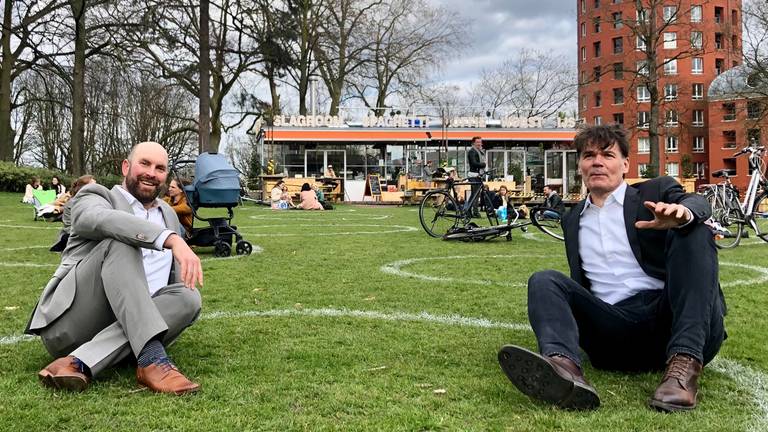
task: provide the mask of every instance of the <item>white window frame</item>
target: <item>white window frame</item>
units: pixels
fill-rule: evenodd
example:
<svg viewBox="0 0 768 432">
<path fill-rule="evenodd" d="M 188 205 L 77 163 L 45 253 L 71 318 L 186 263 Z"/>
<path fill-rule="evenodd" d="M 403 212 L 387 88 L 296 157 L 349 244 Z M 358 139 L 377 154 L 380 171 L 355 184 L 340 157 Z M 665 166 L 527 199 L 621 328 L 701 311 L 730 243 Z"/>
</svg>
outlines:
<svg viewBox="0 0 768 432">
<path fill-rule="evenodd" d="M 602 125 L 602 116 L 595 116 L 594 119 L 594 125 L 598 126 L 601 125 Z"/>
<path fill-rule="evenodd" d="M 646 86 L 642 85 L 637 87 L 637 102 L 650 102 L 650 93 Z"/>
<path fill-rule="evenodd" d="M 677 18 L 677 12 L 678 14 L 677 7 L 675 6 L 664 6 L 663 9 L 663 18 L 665 23 L 672 23 L 676 22 Z"/>
<path fill-rule="evenodd" d="M 693 141 L 692 152 L 697 153 L 702 153 L 705 151 L 704 148 L 704 136 L 695 136 Z"/>
<path fill-rule="evenodd" d="M 700 5 L 693 5 L 695 6 L 691 6 L 690 15 L 690 22 L 693 23 L 700 23 L 702 22 L 703 12 L 703 7 Z"/>
<path fill-rule="evenodd" d="M 636 38 L 636 50 L 641 50 L 639 51 L 646 50 L 647 48 L 647 44 L 644 38 L 640 35 L 639 34 Z"/>
<path fill-rule="evenodd" d="M 581 52 L 582 62 L 586 62 L 587 60 L 586 47 L 581 47 Z"/>
<path fill-rule="evenodd" d="M 679 151 L 679 140 L 677 136 L 676 136 L 671 135 L 666 137 L 665 142 L 665 152 L 668 153 L 678 153 Z"/>
<path fill-rule="evenodd" d="M 638 75 L 647 76 L 649 75 L 649 72 L 650 68 L 647 61 L 646 60 L 643 60 L 636 62 L 636 70 Z"/>
<path fill-rule="evenodd" d="M 698 179 L 701 179 L 705 178 L 705 171 L 706 163 L 704 162 L 694 162 L 694 177 Z"/>
<path fill-rule="evenodd" d="M 640 129 L 645 129 L 649 128 L 650 118 L 650 112 L 648 111 L 638 111 L 637 127 Z"/>
<path fill-rule="evenodd" d="M 645 171 L 646 173 L 648 169 L 648 164 L 646 163 L 639 163 L 638 166 L 638 175 L 642 177 Z"/>
<path fill-rule="evenodd" d="M 699 50 L 703 48 L 703 32 L 697 31 L 692 31 L 690 35 L 690 38 L 691 48 Z"/>
<path fill-rule="evenodd" d="M 694 74 L 703 74 L 704 72 L 703 63 L 703 58 L 701 57 L 693 57 L 691 61 L 691 73 Z"/>
<path fill-rule="evenodd" d="M 677 47 L 677 33 L 675 32 L 664 32 L 663 37 L 663 41 L 664 39 L 663 45 L 664 49 L 676 49 Z"/>
<path fill-rule="evenodd" d="M 704 111 L 702 110 L 693 110 L 693 115 L 692 126 L 697 127 L 702 127 L 705 125 L 704 118 Z"/>
<path fill-rule="evenodd" d="M 638 137 L 638 145 L 637 149 L 638 154 L 646 154 L 650 153 L 650 141 L 649 137 Z"/>
<path fill-rule="evenodd" d="M 673 127 L 678 125 L 679 123 L 679 116 L 677 111 L 672 109 L 668 109 L 665 113 L 665 125 L 668 126 Z"/>
<path fill-rule="evenodd" d="M 666 101 L 670 101 L 677 100 L 678 98 L 678 85 L 673 83 L 666 83 L 664 89 L 664 97 Z"/>
<path fill-rule="evenodd" d="M 677 59 L 664 59 L 664 63 L 663 67 L 665 76 L 666 75 L 677 75 L 678 71 L 677 64 Z"/>
<path fill-rule="evenodd" d="M 679 177 L 679 163 L 675 162 L 669 162 L 665 164 L 665 167 L 666 175 L 673 177 Z"/>
<path fill-rule="evenodd" d="M 692 86 L 692 100 L 703 100 L 704 96 L 704 84 L 702 83 L 693 83 Z"/>
</svg>

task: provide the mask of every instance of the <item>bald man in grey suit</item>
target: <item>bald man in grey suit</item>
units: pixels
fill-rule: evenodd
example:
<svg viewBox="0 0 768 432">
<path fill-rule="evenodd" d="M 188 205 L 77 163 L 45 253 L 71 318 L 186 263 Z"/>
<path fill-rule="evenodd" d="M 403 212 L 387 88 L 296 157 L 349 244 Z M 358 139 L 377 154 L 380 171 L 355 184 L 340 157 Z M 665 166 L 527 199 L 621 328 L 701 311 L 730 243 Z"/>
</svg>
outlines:
<svg viewBox="0 0 768 432">
<path fill-rule="evenodd" d="M 43 292 L 26 329 L 27 333 L 40 335 L 45 348 L 57 359 L 38 373 L 41 382 L 47 387 L 80 391 L 88 386 L 92 377 L 130 355 L 137 358 L 137 379 L 140 384 L 160 393 L 182 394 L 197 391 L 200 386 L 185 377 L 168 358 L 164 349 L 198 318 L 201 307 L 201 296 L 195 285 L 202 286 L 203 276 L 200 261 L 179 235 L 180 225 L 175 212 L 157 197 L 168 173 L 168 155 L 160 144 L 149 142 L 136 145 L 122 165 L 123 184 L 109 189 L 95 183 L 82 188 L 71 204 L 72 221 L 71 234 L 59 266 Z"/>
</svg>

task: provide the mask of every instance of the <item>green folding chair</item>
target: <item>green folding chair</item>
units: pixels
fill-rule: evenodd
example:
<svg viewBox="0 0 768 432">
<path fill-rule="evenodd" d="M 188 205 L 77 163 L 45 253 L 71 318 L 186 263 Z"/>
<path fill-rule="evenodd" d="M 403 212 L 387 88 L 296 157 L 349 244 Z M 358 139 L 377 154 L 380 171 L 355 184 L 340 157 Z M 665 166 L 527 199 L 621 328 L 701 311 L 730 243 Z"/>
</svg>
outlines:
<svg viewBox="0 0 768 432">
<path fill-rule="evenodd" d="M 33 190 L 34 220 L 36 221 L 40 218 L 39 213 L 45 205 L 52 204 L 56 199 L 56 190 Z"/>
</svg>

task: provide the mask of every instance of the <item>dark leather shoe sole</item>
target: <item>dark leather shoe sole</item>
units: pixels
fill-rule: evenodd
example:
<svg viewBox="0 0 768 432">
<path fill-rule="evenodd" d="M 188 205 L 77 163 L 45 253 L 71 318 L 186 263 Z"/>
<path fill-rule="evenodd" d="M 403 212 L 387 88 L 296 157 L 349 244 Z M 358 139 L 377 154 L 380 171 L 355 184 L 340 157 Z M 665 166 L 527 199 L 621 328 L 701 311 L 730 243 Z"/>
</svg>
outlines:
<svg viewBox="0 0 768 432">
<path fill-rule="evenodd" d="M 540 355 L 520 347 L 508 345 L 500 350 L 498 357 L 501 368 L 515 387 L 523 393 L 532 398 L 552 404 L 564 409 L 585 410 L 598 408 L 600 404 L 599 398 L 595 390 L 582 384 L 563 377 L 555 369 L 545 358 Z"/>
<path fill-rule="evenodd" d="M 670 413 L 684 411 L 689 411 L 694 409 L 697 405 L 690 406 L 686 406 L 663 402 L 652 398 L 648 400 L 648 404 L 649 408 L 662 412 Z"/>
<path fill-rule="evenodd" d="M 80 392 L 84 391 L 89 385 L 88 381 L 79 376 L 73 375 L 56 376 L 47 370 L 44 369 L 38 373 L 38 377 L 43 385 L 49 388 L 61 390 L 66 390 Z"/>
</svg>

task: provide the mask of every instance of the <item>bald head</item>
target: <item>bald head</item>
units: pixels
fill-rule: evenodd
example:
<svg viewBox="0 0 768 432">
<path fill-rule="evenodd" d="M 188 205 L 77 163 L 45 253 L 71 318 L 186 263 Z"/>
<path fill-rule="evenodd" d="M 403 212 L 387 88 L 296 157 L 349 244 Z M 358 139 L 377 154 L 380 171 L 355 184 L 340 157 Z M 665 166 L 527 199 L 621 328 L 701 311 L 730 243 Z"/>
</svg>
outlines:
<svg viewBox="0 0 768 432">
<path fill-rule="evenodd" d="M 161 185 L 165 183 L 168 173 L 168 155 L 165 149 L 157 142 L 143 142 L 134 146 L 126 159 L 122 163 L 122 173 L 124 177 L 123 187 L 147 208 L 151 207 L 159 194 Z"/>
</svg>

